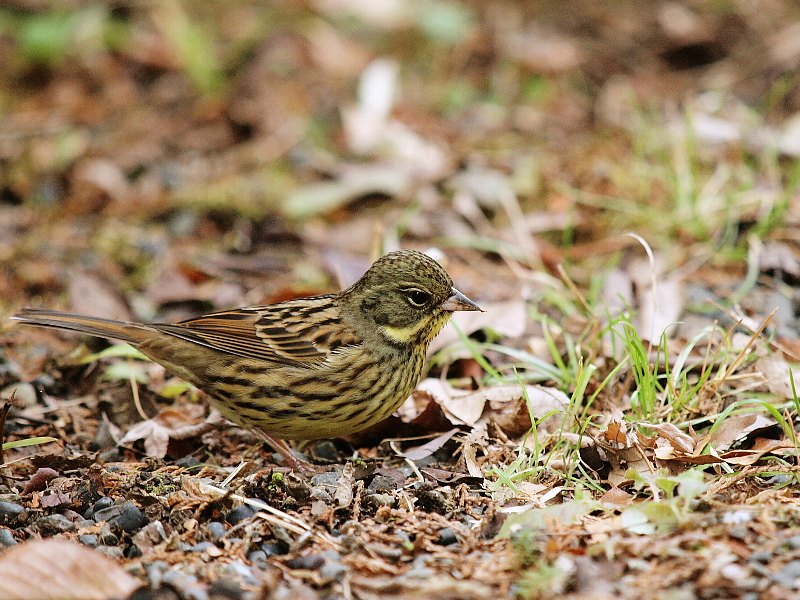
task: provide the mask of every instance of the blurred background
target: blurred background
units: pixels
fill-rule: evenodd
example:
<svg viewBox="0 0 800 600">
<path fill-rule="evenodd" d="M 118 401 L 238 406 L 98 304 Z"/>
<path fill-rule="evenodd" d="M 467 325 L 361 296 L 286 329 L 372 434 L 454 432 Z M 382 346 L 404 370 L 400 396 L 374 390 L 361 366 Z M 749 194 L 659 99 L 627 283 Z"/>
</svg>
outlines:
<svg viewBox="0 0 800 600">
<path fill-rule="evenodd" d="M 750 236 L 794 241 L 800 136 L 798 65 L 800 61 L 800 9 L 794 2 L 618 2 L 611 6 L 579 2 L 458 2 L 447 0 L 338 0 L 254 2 L 43 2 L 5 1 L 0 13 L 0 316 L 31 302 L 120 318 L 177 318 L 212 308 L 267 301 L 333 289 L 353 281 L 379 252 L 400 247 L 437 248 L 464 292 L 484 300 L 536 295 L 561 263 L 584 290 L 601 287 L 601 278 L 638 243 L 622 234 L 635 230 L 655 248 L 668 269 L 696 259 L 741 278 Z"/>
<path fill-rule="evenodd" d="M 376 0 L 154 1 L 0 0 L 0 395 L 15 401 L 0 435 L 9 460 L 0 475 L 0 546 L 72 530 L 83 515 L 96 521 L 114 499 L 135 516 L 164 521 L 146 535 L 140 518 L 118 538 L 86 538 L 141 580 L 191 590 L 180 597 L 241 597 L 233 592 L 203 595 L 190 586 L 228 577 L 271 598 L 360 597 L 446 598 L 656 597 L 786 597 L 797 585 L 797 414 L 800 408 L 790 362 L 800 362 L 800 3 L 788 0 L 631 1 Z M 402 247 L 427 251 L 443 262 L 459 289 L 487 310 L 458 316 L 462 336 L 448 329 L 436 339 L 429 375 L 397 414 L 367 438 L 305 447 L 332 469 L 307 487 L 271 475 L 272 458 L 243 430 L 200 432 L 204 409 L 195 392 L 117 346 L 91 354 L 77 337 L 10 325 L 6 317 L 26 304 L 121 319 L 172 321 L 209 311 L 337 290 L 355 280 L 380 253 Z M 203 491 L 200 478 L 228 476 L 236 493 L 263 499 L 343 541 L 332 557 L 289 521 L 238 523 L 252 515 Z M 54 479 L 39 479 L 24 457 L 56 435 L 60 444 L 38 458 Z M 411 455 L 382 439 L 434 435 Z M 162 578 L 163 557 L 176 575 L 191 561 L 195 579 Z M 56 570 L 49 580 L 81 597 Z"/>
<path fill-rule="evenodd" d="M 464 292 L 485 301 L 533 294 L 562 263 L 582 288 L 599 287 L 599 276 L 640 248 L 625 232 L 639 232 L 673 268 L 697 257 L 738 277 L 744 273 L 748 234 L 794 241 L 800 136 L 800 6 L 782 0 L 587 3 L 429 0 L 300 0 L 206 3 L 5 0 L 0 15 L 0 316 L 31 303 L 125 318 L 176 318 L 204 310 L 330 290 L 353 281 L 379 252 L 400 247 L 437 248 Z"/>
</svg>

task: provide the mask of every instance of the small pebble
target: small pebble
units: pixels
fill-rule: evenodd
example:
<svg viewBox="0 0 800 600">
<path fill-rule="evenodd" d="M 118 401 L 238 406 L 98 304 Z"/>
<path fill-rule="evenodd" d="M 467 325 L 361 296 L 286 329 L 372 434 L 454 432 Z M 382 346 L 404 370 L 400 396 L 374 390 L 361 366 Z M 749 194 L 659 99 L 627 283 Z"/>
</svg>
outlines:
<svg viewBox="0 0 800 600">
<path fill-rule="evenodd" d="M 47 537 L 53 536 L 65 532 L 73 531 L 77 528 L 75 524 L 61 514 L 52 514 L 40 518 L 32 525 L 42 536 Z"/>
<path fill-rule="evenodd" d="M 301 556 L 294 558 L 286 562 L 286 566 L 292 569 L 315 570 L 319 568 L 324 564 L 325 560 L 320 554 L 308 554 L 310 555 Z"/>
<path fill-rule="evenodd" d="M 118 546 L 101 546 L 96 547 L 96 551 L 116 561 L 122 561 L 125 557 L 122 549 Z"/>
<path fill-rule="evenodd" d="M 92 548 L 97 547 L 98 543 L 98 536 L 95 534 L 83 534 L 78 537 L 78 540 L 83 544 L 87 546 Z"/>
<path fill-rule="evenodd" d="M 404 550 L 400 547 L 394 547 L 379 545 L 375 545 L 370 548 L 372 552 L 378 555 L 388 559 L 394 560 L 398 560 L 404 556 Z"/>
<path fill-rule="evenodd" d="M 212 542 L 206 541 L 202 541 L 188 548 L 188 551 L 193 552 L 203 552 L 212 548 L 217 548 Z"/>
<path fill-rule="evenodd" d="M 348 572 L 348 568 L 340 562 L 327 562 L 320 568 L 319 573 L 320 577 L 324 580 L 339 580 Z"/>
<path fill-rule="evenodd" d="M 235 525 L 244 520 L 252 518 L 257 512 L 255 509 L 248 505 L 243 504 L 234 508 L 227 513 L 225 520 L 232 525 Z"/>
<path fill-rule="evenodd" d="M 402 475 L 404 479 L 408 479 L 416 476 L 416 471 L 407 465 L 402 466 L 398 467 L 397 471 Z"/>
<path fill-rule="evenodd" d="M 99 534 L 99 538 L 102 544 L 106 546 L 116 546 L 119 542 L 118 536 L 113 533 L 108 523 L 104 523 L 101 527 Z"/>
<path fill-rule="evenodd" d="M 17 542 L 14 537 L 10 530 L 6 528 L 0 528 L 0 547 L 8 547 L 17 544 Z"/>
<path fill-rule="evenodd" d="M 192 468 L 197 466 L 201 464 L 199 460 L 195 456 L 189 455 L 179 459 L 175 462 L 176 466 L 183 468 Z"/>
<path fill-rule="evenodd" d="M 767 564 L 772 560 L 773 556 L 772 552 L 766 551 L 759 551 L 751 553 L 748 560 L 751 562 L 755 562 L 763 564 Z"/>
<path fill-rule="evenodd" d="M 376 475 L 367 487 L 366 492 L 370 494 L 382 493 L 383 494 L 395 491 L 398 487 L 397 483 L 393 478 L 382 475 Z"/>
<path fill-rule="evenodd" d="M 92 519 L 95 513 L 95 512 L 112 507 L 114 503 L 113 499 L 109 497 L 100 497 L 84 514 L 85 518 Z"/>
<path fill-rule="evenodd" d="M 227 579 L 222 578 L 214 581 L 208 586 L 208 596 L 217 600 L 240 600 L 243 598 L 244 594 L 243 590 L 234 582 Z"/>
<path fill-rule="evenodd" d="M 795 550 L 800 549 L 800 535 L 796 535 L 791 537 L 786 541 L 786 543 L 790 549 Z"/>
<path fill-rule="evenodd" d="M 217 540 L 223 536 L 224 536 L 227 530 L 224 524 L 218 521 L 212 521 L 207 524 L 207 530 L 208 534 L 213 540 Z"/>
<path fill-rule="evenodd" d="M 397 501 L 393 495 L 385 493 L 372 493 L 365 496 L 367 503 L 376 508 L 385 507 L 394 507 L 397 503 Z"/>
<path fill-rule="evenodd" d="M 266 569 L 268 565 L 268 557 L 266 553 L 262 550 L 254 550 L 248 554 L 247 558 L 252 564 L 254 566 L 262 570 Z"/>
<path fill-rule="evenodd" d="M 167 539 L 167 535 L 164 526 L 160 520 L 156 520 L 149 523 L 133 536 L 133 542 L 140 547 L 147 547 L 159 544 Z"/>
<path fill-rule="evenodd" d="M 793 589 L 800 575 L 800 560 L 793 560 L 784 565 L 782 569 L 773 575 L 772 579 L 780 585 L 788 589 Z"/>
<path fill-rule="evenodd" d="M 240 560 L 236 560 L 226 565 L 225 570 L 227 574 L 235 579 L 241 579 L 245 584 L 254 585 L 260 581 L 258 579 L 254 574 L 251 568 Z"/>
<path fill-rule="evenodd" d="M 752 560 L 749 564 L 750 572 L 754 575 L 761 578 L 771 578 L 773 574 L 768 565 L 757 562 L 752 562 Z"/>
<path fill-rule="evenodd" d="M 338 452 L 335 445 L 330 440 L 325 440 L 317 443 L 312 449 L 311 454 L 317 458 L 325 461 L 336 462 L 338 457 Z"/>
<path fill-rule="evenodd" d="M 743 526 L 733 526 L 728 529 L 728 534 L 730 537 L 743 542 L 746 542 L 749 533 L 747 528 Z"/>
<path fill-rule="evenodd" d="M 121 503 L 95 512 L 93 517 L 96 522 L 106 521 L 111 527 L 115 527 L 129 533 L 136 531 L 147 525 L 148 519 L 139 508 L 130 502 L 126 501 Z"/>
<path fill-rule="evenodd" d="M 330 486 L 334 487 L 337 485 L 341 475 L 338 471 L 329 471 L 314 475 L 311 479 L 310 483 L 312 487 Z"/>
<path fill-rule="evenodd" d="M 447 510 L 447 500 L 443 493 L 437 490 L 420 490 L 417 495 L 417 506 L 425 512 L 433 512 L 441 514 L 445 514 Z"/>
<path fill-rule="evenodd" d="M 264 542 L 260 547 L 267 557 L 282 555 L 286 553 L 287 549 L 284 545 L 279 542 Z"/>
<path fill-rule="evenodd" d="M 452 528 L 447 527 L 439 530 L 439 537 L 437 542 L 439 545 L 446 546 L 454 544 L 458 542 L 456 535 Z"/>
<path fill-rule="evenodd" d="M 434 571 L 428 565 L 429 555 L 421 554 L 414 558 L 411 569 L 404 574 L 404 577 L 415 579 L 428 579 L 434 576 Z"/>
<path fill-rule="evenodd" d="M 161 585 L 180 591 L 178 597 L 195 600 L 207 600 L 208 596 L 205 593 L 196 576 L 169 569 L 162 573 L 160 580 Z"/>
<path fill-rule="evenodd" d="M 80 523 L 86 520 L 80 514 L 70 509 L 66 508 L 62 508 L 61 513 L 67 519 L 78 527 Z M 93 521 L 91 525 L 94 525 Z"/>
<path fill-rule="evenodd" d="M 0 501 L 0 523 L 12 524 L 16 522 L 18 518 L 25 510 L 23 506 L 17 503 Z"/>
</svg>

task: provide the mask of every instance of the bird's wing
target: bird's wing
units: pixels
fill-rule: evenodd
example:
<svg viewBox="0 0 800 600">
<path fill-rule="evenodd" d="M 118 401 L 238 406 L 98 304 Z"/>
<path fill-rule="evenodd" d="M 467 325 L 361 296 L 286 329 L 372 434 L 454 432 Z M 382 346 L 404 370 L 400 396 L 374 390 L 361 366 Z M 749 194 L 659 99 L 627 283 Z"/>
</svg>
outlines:
<svg viewBox="0 0 800 600">
<path fill-rule="evenodd" d="M 191 319 L 172 325 L 156 325 L 160 331 L 218 351 L 247 358 L 289 365 L 308 365 L 324 362 L 335 349 L 344 346 L 352 346 L 361 343 L 361 339 L 341 321 L 333 296 L 320 296 L 315 298 L 284 302 L 279 304 L 244 308 L 210 314 Z"/>
</svg>

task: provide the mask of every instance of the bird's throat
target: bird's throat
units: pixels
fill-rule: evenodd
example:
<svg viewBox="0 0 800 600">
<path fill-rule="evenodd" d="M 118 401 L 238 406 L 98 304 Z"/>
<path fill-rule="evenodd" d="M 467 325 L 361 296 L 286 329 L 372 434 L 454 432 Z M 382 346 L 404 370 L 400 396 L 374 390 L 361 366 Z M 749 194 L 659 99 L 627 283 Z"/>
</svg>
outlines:
<svg viewBox="0 0 800 600">
<path fill-rule="evenodd" d="M 450 318 L 451 314 L 446 312 L 404 327 L 398 327 L 386 325 L 380 327 L 382 334 L 391 342 L 395 344 L 414 344 L 422 342 L 427 344 L 438 334 Z"/>
</svg>

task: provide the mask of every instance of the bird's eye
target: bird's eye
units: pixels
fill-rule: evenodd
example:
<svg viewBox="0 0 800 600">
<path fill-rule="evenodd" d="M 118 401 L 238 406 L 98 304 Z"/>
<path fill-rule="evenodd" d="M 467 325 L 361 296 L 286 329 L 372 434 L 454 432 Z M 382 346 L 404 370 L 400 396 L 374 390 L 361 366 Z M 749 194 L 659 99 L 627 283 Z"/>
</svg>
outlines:
<svg viewBox="0 0 800 600">
<path fill-rule="evenodd" d="M 416 307 L 422 307 L 430 301 L 431 297 L 429 293 L 419 289 L 411 288 L 412 289 L 405 290 L 407 299 L 408 299 L 409 303 Z"/>
</svg>

